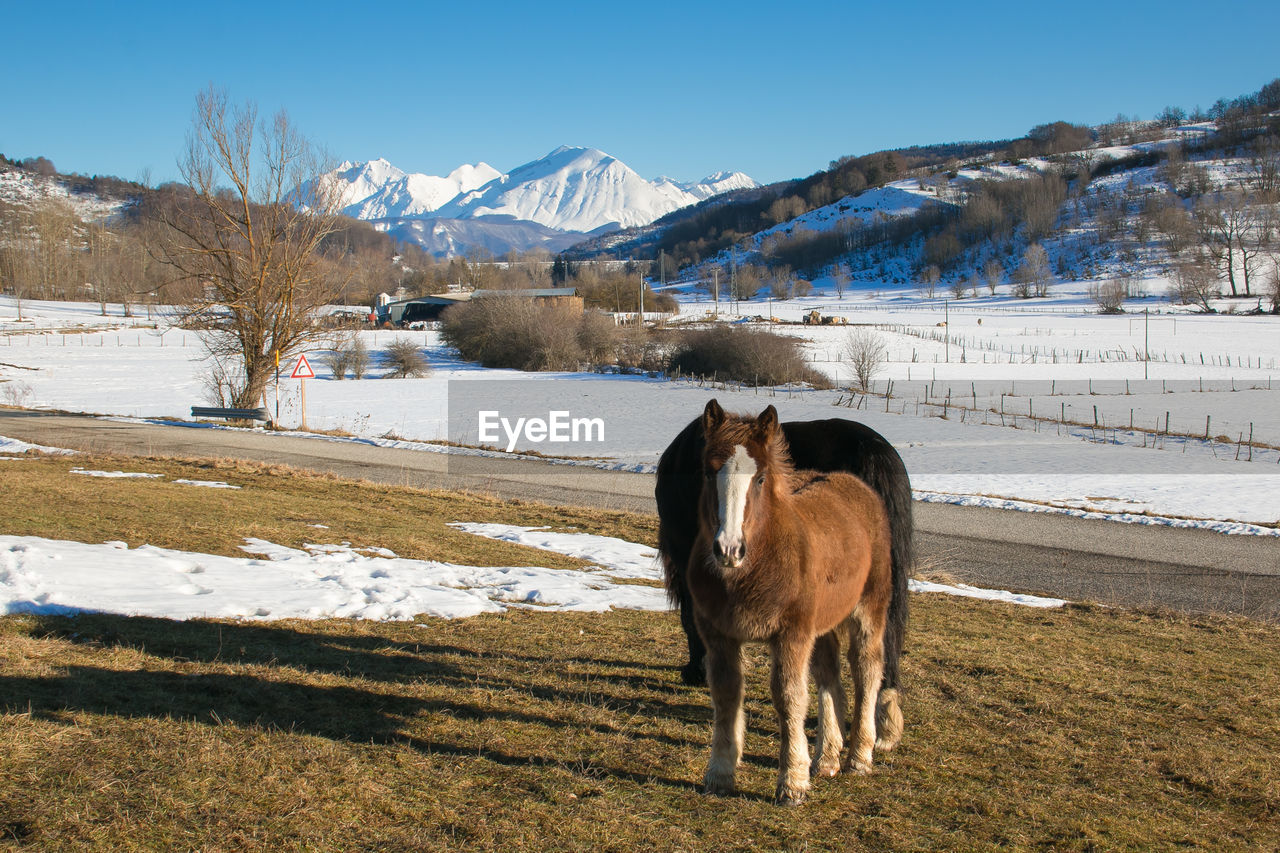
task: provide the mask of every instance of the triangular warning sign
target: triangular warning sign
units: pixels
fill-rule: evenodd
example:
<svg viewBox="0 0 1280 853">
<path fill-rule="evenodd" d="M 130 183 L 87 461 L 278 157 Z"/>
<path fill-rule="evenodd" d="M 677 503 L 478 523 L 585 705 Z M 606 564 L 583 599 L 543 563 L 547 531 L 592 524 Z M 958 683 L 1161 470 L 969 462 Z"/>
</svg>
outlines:
<svg viewBox="0 0 1280 853">
<path fill-rule="evenodd" d="M 316 374 L 306 358 L 304 354 L 300 354 L 298 361 L 289 378 L 300 379 L 315 378 Z"/>
</svg>

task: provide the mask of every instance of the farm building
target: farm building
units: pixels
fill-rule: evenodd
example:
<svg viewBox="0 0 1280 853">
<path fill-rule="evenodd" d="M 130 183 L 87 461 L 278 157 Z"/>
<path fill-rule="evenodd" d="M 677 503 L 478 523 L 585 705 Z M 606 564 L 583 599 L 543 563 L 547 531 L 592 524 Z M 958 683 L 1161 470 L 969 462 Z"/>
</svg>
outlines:
<svg viewBox="0 0 1280 853">
<path fill-rule="evenodd" d="M 459 303 L 479 299 L 513 296 L 527 297 L 539 300 L 548 300 L 567 305 L 579 311 L 583 310 L 583 301 L 574 288 L 543 288 L 520 290 L 479 290 L 456 293 L 434 294 L 396 301 L 389 301 L 375 306 L 376 325 L 406 326 L 412 323 L 438 320 L 445 309 Z"/>
</svg>

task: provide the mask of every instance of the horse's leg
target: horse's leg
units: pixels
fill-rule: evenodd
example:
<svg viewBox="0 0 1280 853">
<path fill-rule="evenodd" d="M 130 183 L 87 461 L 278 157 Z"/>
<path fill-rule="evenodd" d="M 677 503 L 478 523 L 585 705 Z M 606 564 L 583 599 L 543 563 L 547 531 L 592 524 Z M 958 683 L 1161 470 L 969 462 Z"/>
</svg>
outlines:
<svg viewBox="0 0 1280 853">
<path fill-rule="evenodd" d="M 735 791 L 735 774 L 742 755 L 745 732 L 745 717 L 743 711 L 744 682 L 740 643 L 711 629 L 707 633 L 707 675 L 713 707 L 713 728 L 710 758 L 704 779 L 706 794 L 729 795 Z"/>
<path fill-rule="evenodd" d="M 694 607 L 687 580 L 682 571 L 677 580 L 680 620 L 687 638 L 689 661 L 680 670 L 683 683 L 693 686 L 706 684 L 706 649 L 697 628 L 693 613 Z"/>
<path fill-rule="evenodd" d="M 845 763 L 845 771 L 860 774 L 872 773 L 872 758 L 876 735 L 876 707 L 884 666 L 884 648 L 883 643 L 884 613 L 869 614 L 861 603 L 854 611 L 849 620 L 850 634 L 849 662 L 855 689 L 855 703 L 853 724 L 856 728 L 851 734 L 850 750 Z"/>
<path fill-rule="evenodd" d="M 816 640 L 811 663 L 811 670 L 818 689 L 818 721 L 816 743 L 811 772 L 813 776 L 833 776 L 838 773 L 843 745 L 843 730 L 847 710 L 846 697 L 840 678 L 840 643 L 838 631 L 831 631 Z"/>
<path fill-rule="evenodd" d="M 784 634 L 774 638 L 771 644 L 772 658 L 772 697 L 779 721 L 781 741 L 776 799 L 780 805 L 797 805 L 805 799 L 809 789 L 809 750 L 804 728 L 808 702 L 808 664 L 811 658 L 815 639 L 810 635 Z"/>
</svg>

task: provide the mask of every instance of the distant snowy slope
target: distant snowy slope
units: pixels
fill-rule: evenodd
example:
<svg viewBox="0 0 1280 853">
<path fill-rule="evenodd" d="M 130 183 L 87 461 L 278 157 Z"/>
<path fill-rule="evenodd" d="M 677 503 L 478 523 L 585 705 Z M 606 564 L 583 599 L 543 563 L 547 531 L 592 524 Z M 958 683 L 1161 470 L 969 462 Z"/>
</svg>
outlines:
<svg viewBox="0 0 1280 853">
<path fill-rule="evenodd" d="M 720 171 L 708 176 L 697 182 L 674 182 L 677 187 L 700 201 L 734 190 L 754 188 L 760 186 L 758 182 L 741 172 L 735 171 Z M 658 182 L 672 180 L 664 177 L 658 179 Z"/>
<path fill-rule="evenodd" d="M 481 248 L 499 257 L 512 249 L 522 252 L 534 249 L 544 249 L 553 253 L 561 251 L 581 241 L 585 236 L 576 232 L 565 232 L 528 221 L 518 221 L 502 218 L 464 219 L 442 218 L 404 217 L 379 220 L 373 223 L 375 228 L 388 233 L 397 240 L 422 246 L 430 254 L 440 257 L 452 257 L 466 254 L 470 249 Z"/>
<path fill-rule="evenodd" d="M 129 203 L 116 199 L 105 199 L 93 194 L 70 193 L 65 186 L 57 180 L 14 168 L 0 168 L 0 201 L 22 208 L 29 208 L 33 205 L 49 201 L 67 204 L 76 216 L 85 221 L 100 220 L 120 213 Z"/>
<path fill-rule="evenodd" d="M 939 200 L 932 190 L 920 189 L 918 180 L 909 179 L 894 182 L 845 197 L 831 204 L 813 210 L 757 233 L 754 237 L 755 246 L 759 246 L 770 237 L 793 234 L 798 228 L 813 231 L 826 231 L 851 221 L 861 224 L 873 223 L 878 218 L 890 218 L 913 215 L 928 203 L 935 203 Z"/>
<path fill-rule="evenodd" d="M 648 181 L 619 160 L 597 149 L 563 146 L 504 175 L 486 164 L 463 165 L 445 177 L 406 173 L 382 158 L 364 163 L 345 163 L 326 178 L 342 185 L 344 213 L 364 220 L 396 220 L 396 228 L 411 218 L 463 220 L 495 217 L 532 223 L 561 231 L 584 233 L 607 227 L 626 227 L 646 224 L 672 211 L 734 189 L 759 186 L 753 179 L 739 172 L 718 172 L 698 182 L 678 182 L 666 177 Z"/>
</svg>

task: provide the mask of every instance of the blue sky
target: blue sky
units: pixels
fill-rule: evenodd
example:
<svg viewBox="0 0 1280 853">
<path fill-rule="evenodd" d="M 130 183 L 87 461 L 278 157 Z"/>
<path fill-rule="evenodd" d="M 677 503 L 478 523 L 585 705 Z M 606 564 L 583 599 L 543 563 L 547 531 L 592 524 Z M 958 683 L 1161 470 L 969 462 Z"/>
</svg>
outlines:
<svg viewBox="0 0 1280 853">
<path fill-rule="evenodd" d="M 337 160 L 384 157 L 404 170 L 440 174 L 482 160 L 505 172 L 564 144 L 603 148 L 648 178 L 698 179 L 713 171 L 736 168 L 764 182 L 808 175 L 842 155 L 916 144 L 1020 136 L 1036 124 L 1057 120 L 1096 124 L 1120 113 L 1148 118 L 1169 104 L 1189 109 L 1254 91 L 1280 73 L 1273 37 L 1280 31 L 1280 3 L 1268 2 L 1010 3 L 737 2 L 560 3 L 209 3 L 51 2 L 1 5 L 6 32 L 0 57 L 0 152 L 12 157 L 48 156 L 60 170 L 173 180 L 197 91 L 211 84 L 226 89 L 233 102 L 254 101 L 265 115 L 284 107 L 304 133 Z"/>
</svg>

